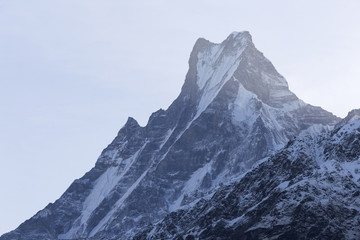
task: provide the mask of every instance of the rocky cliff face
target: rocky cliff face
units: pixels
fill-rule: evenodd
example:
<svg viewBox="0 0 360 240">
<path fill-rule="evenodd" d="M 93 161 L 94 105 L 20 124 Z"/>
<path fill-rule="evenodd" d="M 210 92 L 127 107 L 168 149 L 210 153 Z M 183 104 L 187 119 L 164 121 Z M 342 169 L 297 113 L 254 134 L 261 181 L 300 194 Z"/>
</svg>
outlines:
<svg viewBox="0 0 360 240">
<path fill-rule="evenodd" d="M 232 34 L 220 44 L 215 44 L 201 38 L 197 41 L 190 56 L 189 69 L 180 95 L 167 110 L 160 110 L 152 114 L 146 126 L 141 128 L 134 119 L 130 118 L 110 145 L 104 150 L 93 168 L 81 178 L 75 181 L 55 203 L 49 205 L 10 233 L 3 235 L 0 239 L 77 239 L 82 238 L 101 239 L 142 237 L 175 236 L 174 233 L 161 229 L 168 228 L 165 221 L 170 221 L 177 227 L 173 230 L 188 234 L 192 231 L 181 219 L 198 220 L 189 218 L 193 211 L 199 211 L 199 204 L 217 202 L 227 208 L 236 207 L 231 205 L 237 203 L 239 207 L 235 215 L 239 217 L 269 199 L 271 200 L 272 189 L 280 184 L 285 189 L 285 180 L 296 176 L 291 172 L 303 167 L 309 170 L 316 165 L 297 160 L 299 166 L 294 168 L 288 167 L 280 178 L 271 178 L 277 175 L 266 169 L 267 165 L 271 163 L 279 168 L 284 164 L 293 164 L 295 155 L 284 156 L 287 150 L 279 150 L 297 135 L 314 135 L 331 130 L 340 119 L 318 107 L 314 107 L 298 99 L 288 88 L 286 80 L 279 74 L 271 63 L 256 49 L 248 32 L 232 33 Z M 225 217 L 221 209 L 218 216 L 216 211 L 208 215 L 204 213 L 208 221 L 203 220 L 198 213 L 199 228 L 194 236 L 200 235 L 204 225 L 211 221 Z M 250 178 L 251 174 L 243 174 L 277 151 L 281 152 L 256 168 L 264 178 L 260 180 Z M 241 226 L 240 221 L 222 229 L 233 229 L 239 225 L 245 231 L 250 225 Z M 228 202 L 212 201 L 217 196 L 225 201 L 231 192 L 234 198 Z M 161 221 L 151 232 L 147 232 L 143 227 Z M 207 237 L 218 234 L 213 221 L 214 227 L 207 230 Z M 250 188 L 258 194 L 251 200 L 252 195 L 247 195 Z M 255 214 L 260 217 L 251 221 L 259 220 L 265 213 L 260 212 Z M 269 210 L 273 216 L 278 211 L 274 208 Z M 241 199 L 251 199 L 244 206 Z M 230 234 L 239 234 L 235 230 Z M 260 181 L 256 186 L 253 181 Z M 228 217 L 223 220 L 233 220 Z"/>
<path fill-rule="evenodd" d="M 337 125 L 333 131 L 315 136 L 300 137 L 288 143 L 283 149 L 261 161 L 237 181 L 229 185 L 220 187 L 206 198 L 199 200 L 194 206 L 182 209 L 169 214 L 161 221 L 153 225 L 149 225 L 147 229 L 137 235 L 134 239 L 214 239 L 214 235 L 222 239 L 360 239 L 360 110 L 351 112 L 347 118 Z"/>
</svg>

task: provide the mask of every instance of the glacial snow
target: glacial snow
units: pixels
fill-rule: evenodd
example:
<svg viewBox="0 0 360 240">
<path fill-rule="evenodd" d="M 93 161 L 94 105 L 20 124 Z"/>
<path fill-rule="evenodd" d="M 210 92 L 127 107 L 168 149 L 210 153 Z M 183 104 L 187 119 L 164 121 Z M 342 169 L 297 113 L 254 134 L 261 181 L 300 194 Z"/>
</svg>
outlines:
<svg viewBox="0 0 360 240">
<path fill-rule="evenodd" d="M 208 48 L 203 51 L 198 53 L 197 72 L 197 84 L 202 93 L 198 107 L 198 110 L 195 118 L 197 118 L 208 106 L 211 103 L 228 80 L 230 80 L 233 74 L 238 67 L 241 60 L 241 55 L 247 46 L 246 43 L 246 36 L 239 40 L 242 42 L 242 47 L 234 49 L 234 51 L 229 52 L 226 48 L 226 41 L 221 44 L 215 44 L 209 48 Z"/>
</svg>

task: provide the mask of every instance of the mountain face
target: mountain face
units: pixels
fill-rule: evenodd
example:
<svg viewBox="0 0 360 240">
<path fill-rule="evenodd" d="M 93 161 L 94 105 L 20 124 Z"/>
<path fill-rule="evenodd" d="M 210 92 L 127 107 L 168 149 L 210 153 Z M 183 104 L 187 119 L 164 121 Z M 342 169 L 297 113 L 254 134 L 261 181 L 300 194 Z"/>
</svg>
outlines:
<svg viewBox="0 0 360 240">
<path fill-rule="evenodd" d="M 173 238 L 187 235 L 190 239 L 198 237 L 209 238 L 216 236 L 227 237 L 243 236 L 251 240 L 265 236 L 302 236 L 325 226 L 329 229 L 315 236 L 322 237 L 337 230 L 343 233 L 338 227 L 340 223 L 349 231 L 359 232 L 355 225 L 357 203 L 351 196 L 355 196 L 358 186 L 354 180 L 358 173 L 352 171 L 353 180 L 346 175 L 351 166 L 358 163 L 358 151 L 346 143 L 359 139 L 358 130 L 352 126 L 355 120 L 344 119 L 339 123 L 340 119 L 320 108 L 305 103 L 289 90 L 287 82 L 267 59 L 256 49 L 248 32 L 233 33 L 219 45 L 201 38 L 197 41 L 190 56 L 188 72 L 180 94 L 167 110 L 159 110 L 151 115 L 146 126 L 142 127 L 130 117 L 114 140 L 101 154 L 94 167 L 80 179 L 75 180 L 59 199 L 22 224 L 15 230 L 2 236 L 0 240 L 25 239 L 128 239 L 135 238 L 144 239 Z M 343 213 L 336 223 L 329 220 L 332 214 Z M 341 194 L 349 194 L 347 199 Z M 346 130 L 347 134 L 339 135 Z"/>
<path fill-rule="evenodd" d="M 150 225 L 147 229 L 137 235 L 134 239 L 180 239 L 184 237 L 188 239 L 214 239 L 214 236 L 224 239 L 360 239 L 360 110 L 351 112 L 347 118 L 339 124 L 330 132 L 314 136 L 309 135 L 290 141 L 283 149 L 261 161 L 249 171 L 238 181 L 227 186 L 219 187 L 216 192 L 207 199 L 201 199 L 194 206 L 168 214 L 164 219 L 154 225 Z"/>
</svg>

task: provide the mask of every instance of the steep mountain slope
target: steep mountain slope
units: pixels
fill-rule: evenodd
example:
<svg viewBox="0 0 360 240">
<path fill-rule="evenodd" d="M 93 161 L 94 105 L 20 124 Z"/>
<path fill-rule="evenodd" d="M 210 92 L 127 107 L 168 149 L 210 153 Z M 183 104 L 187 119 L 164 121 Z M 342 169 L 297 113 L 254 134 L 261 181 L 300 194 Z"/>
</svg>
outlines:
<svg viewBox="0 0 360 240">
<path fill-rule="evenodd" d="M 57 201 L 39 212 L 32 218 L 22 224 L 15 230 L 1 237 L 0 239 L 76 239 L 81 238 L 108 239 L 114 236 L 121 236 L 125 239 L 129 238 L 141 227 L 161 219 L 169 213 L 182 207 L 194 205 L 198 200 L 214 191 L 219 185 L 233 181 L 247 171 L 257 162 L 283 146 L 296 135 L 314 134 L 331 129 L 340 119 L 318 107 L 311 106 L 298 99 L 288 88 L 286 80 L 277 72 L 272 64 L 256 49 L 248 32 L 233 33 L 220 44 L 215 44 L 201 38 L 197 41 L 190 56 L 189 69 L 180 95 L 166 111 L 160 110 L 152 114 L 146 126 L 141 128 L 134 119 L 130 118 L 111 144 L 104 150 L 93 168 L 81 178 L 75 181 Z"/>
<path fill-rule="evenodd" d="M 177 211 L 170 214 L 154 226 L 149 226 L 147 230 L 138 235 L 135 239 L 170 239 L 183 237 L 187 239 L 211 239 L 215 236 L 225 239 L 360 239 L 360 110 L 354 110 L 333 131 L 316 136 L 299 137 L 271 157 L 265 159 L 242 177 L 238 182 L 219 188 L 210 198 L 199 201 L 194 207 Z"/>
</svg>

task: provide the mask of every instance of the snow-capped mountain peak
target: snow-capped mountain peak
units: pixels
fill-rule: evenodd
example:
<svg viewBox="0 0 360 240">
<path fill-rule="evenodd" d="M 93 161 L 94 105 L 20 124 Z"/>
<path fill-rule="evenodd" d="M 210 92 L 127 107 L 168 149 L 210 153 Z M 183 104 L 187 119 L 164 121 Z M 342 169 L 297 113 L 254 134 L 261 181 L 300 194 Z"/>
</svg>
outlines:
<svg viewBox="0 0 360 240">
<path fill-rule="evenodd" d="M 167 110 L 160 110 L 152 114 L 147 125 L 141 128 L 134 118 L 129 118 L 112 143 L 104 150 L 93 168 L 81 178 L 75 181 L 56 202 L 48 206 L 38 214 L 1 239 L 77 239 L 81 238 L 102 239 L 120 238 L 129 240 L 145 225 L 158 221 L 171 212 L 192 207 L 200 201 L 207 201 L 224 184 L 230 184 L 279 149 L 296 136 L 303 134 L 314 134 L 331 129 L 340 120 L 323 109 L 306 104 L 295 96 L 289 89 L 285 78 L 280 75 L 268 59 L 256 49 L 248 32 L 234 32 L 221 43 L 215 44 L 202 38 L 197 41 L 190 55 L 188 72 L 180 94 Z"/>
</svg>

